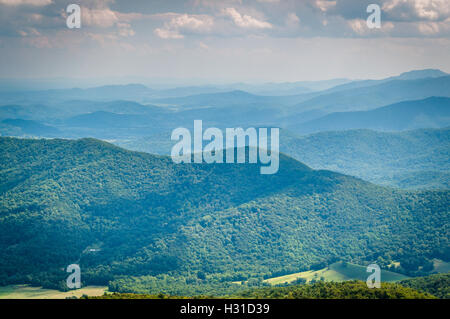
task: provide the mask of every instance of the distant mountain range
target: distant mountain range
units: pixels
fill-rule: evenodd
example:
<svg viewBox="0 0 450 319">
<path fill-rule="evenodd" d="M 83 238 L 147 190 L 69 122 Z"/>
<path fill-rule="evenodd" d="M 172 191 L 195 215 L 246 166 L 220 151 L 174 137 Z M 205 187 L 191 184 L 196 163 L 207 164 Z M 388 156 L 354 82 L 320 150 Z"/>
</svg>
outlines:
<svg viewBox="0 0 450 319">
<path fill-rule="evenodd" d="M 277 83 L 267 83 L 257 84 L 237 83 L 216 85 L 191 86 L 154 89 L 141 84 L 109 85 L 84 89 L 77 88 L 65 89 L 32 90 L 20 89 L 20 82 L 11 87 L 10 82 L 0 81 L 0 98 L 3 104 L 17 104 L 21 105 L 40 104 L 57 104 L 72 100 L 110 101 L 121 100 L 128 100 L 146 104 L 158 99 L 185 97 L 195 95 L 222 93 L 237 91 L 244 91 L 255 95 L 266 96 L 298 96 L 303 95 L 309 98 L 326 93 L 371 86 L 395 80 L 415 80 L 448 76 L 448 74 L 439 70 L 428 69 L 406 72 L 398 76 L 391 77 L 381 80 L 359 80 L 353 81 L 346 79 L 336 79 L 320 81 L 308 81 Z M 302 102 L 298 98 L 297 103 Z"/>
<path fill-rule="evenodd" d="M 354 129 L 370 129 L 382 131 L 401 131 L 422 128 L 438 128 L 450 126 L 450 98 L 442 97 L 431 97 L 423 100 L 402 102 L 386 106 L 369 111 L 360 111 L 333 113 L 324 116 L 304 123 L 288 126 L 288 129 L 301 134 L 306 134 L 324 131 L 330 131 Z"/>
<path fill-rule="evenodd" d="M 414 80 L 396 80 L 385 82 L 379 84 L 335 91 L 330 93 L 324 92 L 320 95 L 307 100 L 291 107 L 291 115 L 283 120 L 284 125 L 303 123 L 333 112 L 356 111 L 363 111 L 403 101 L 423 99 L 429 97 L 435 96 L 440 97 L 450 97 L 450 75 L 445 77 Z"/>
<path fill-rule="evenodd" d="M 6 128 L 11 127 L 20 129 L 21 133 L 32 136 L 57 136 L 60 132 L 59 130 L 53 127 L 42 124 L 38 122 L 32 120 L 12 119 L 7 119 L 0 122 L 0 125 L 6 126 Z"/>
<path fill-rule="evenodd" d="M 177 127 L 191 128 L 195 119 L 202 119 L 205 127 L 278 127 L 283 128 L 281 148 L 287 153 L 317 168 L 328 168 L 363 178 L 380 184 L 410 188 L 425 188 L 448 187 L 448 173 L 442 170 L 433 157 L 427 160 L 426 168 L 414 164 L 410 170 L 403 164 L 400 172 L 394 172 L 389 165 L 378 162 L 372 170 L 364 164 L 362 153 L 371 150 L 365 146 L 376 142 L 378 149 L 384 149 L 380 143 L 363 132 L 349 132 L 355 138 L 351 142 L 346 135 L 336 132 L 360 129 L 388 132 L 400 132 L 417 129 L 442 128 L 450 126 L 450 76 L 438 70 L 429 69 L 407 72 L 397 76 L 379 80 L 348 81 L 344 79 L 318 82 L 274 83 L 256 85 L 236 84 L 216 88 L 212 86 L 175 88 L 160 90 L 150 89 L 142 85 L 109 86 L 87 89 L 53 90 L 25 92 L 0 92 L 1 101 L 15 100 L 24 102 L 0 106 L 0 134 L 4 136 L 81 138 L 92 137 L 111 141 L 126 148 L 161 154 L 168 154 L 172 145 L 169 134 Z M 307 149 L 295 139 L 302 135 L 335 131 L 333 142 L 345 149 L 350 145 L 360 157 L 344 156 L 348 166 L 330 162 L 345 154 L 336 152 L 327 159 L 317 157 L 316 146 L 307 142 Z M 254 92 L 260 90 L 286 92 L 299 89 L 302 85 L 307 89 L 298 94 L 264 96 L 244 91 L 236 88 L 247 88 Z M 422 141 L 428 142 L 440 149 L 447 146 L 445 139 L 429 141 L 424 135 Z M 323 149 L 319 151 L 327 154 L 326 140 L 319 143 Z M 394 156 L 398 151 L 394 146 L 386 152 Z M 395 139 L 395 135 L 384 134 L 387 139 Z M 422 159 L 418 158 L 416 163 L 423 163 Z M 137 100 L 149 102 L 144 105 Z M 359 137 L 362 148 L 358 148 Z"/>
</svg>

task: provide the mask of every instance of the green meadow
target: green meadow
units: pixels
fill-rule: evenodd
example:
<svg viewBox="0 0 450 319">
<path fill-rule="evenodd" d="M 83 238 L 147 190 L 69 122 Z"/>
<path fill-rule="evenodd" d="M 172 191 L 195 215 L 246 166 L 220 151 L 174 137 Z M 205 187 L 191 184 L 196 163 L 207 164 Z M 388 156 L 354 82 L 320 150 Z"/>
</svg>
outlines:
<svg viewBox="0 0 450 319">
<path fill-rule="evenodd" d="M 69 297 L 75 297 L 79 298 L 84 295 L 91 296 L 99 296 L 103 295 L 107 288 L 106 286 L 89 286 L 79 289 L 63 292 L 57 290 L 51 289 L 45 289 L 41 287 L 34 287 L 27 285 L 11 285 L 7 286 L 0 287 L 0 299 L 64 299 Z"/>
<path fill-rule="evenodd" d="M 317 281 L 321 280 L 329 282 L 333 281 L 336 282 L 340 282 L 350 280 L 360 280 L 365 281 L 370 274 L 366 272 L 366 267 L 350 263 L 338 262 L 328 266 L 328 267 L 315 271 L 313 270 L 302 272 L 266 279 L 265 282 L 275 285 L 294 282 L 296 280 L 300 278 L 304 279 L 308 282 L 313 280 Z M 381 273 L 381 282 L 393 282 L 403 280 L 409 278 L 409 277 L 394 272 L 382 270 Z"/>
</svg>

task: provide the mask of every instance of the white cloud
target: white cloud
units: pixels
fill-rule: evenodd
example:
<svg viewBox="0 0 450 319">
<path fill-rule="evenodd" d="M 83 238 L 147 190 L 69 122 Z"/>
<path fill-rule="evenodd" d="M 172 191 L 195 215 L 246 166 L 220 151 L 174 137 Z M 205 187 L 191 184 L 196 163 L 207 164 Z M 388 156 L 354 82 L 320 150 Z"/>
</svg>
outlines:
<svg viewBox="0 0 450 319">
<path fill-rule="evenodd" d="M 316 0 L 315 3 L 318 8 L 322 11 L 325 12 L 329 10 L 331 8 L 335 7 L 337 3 L 336 1 L 322 0 Z"/>
<path fill-rule="evenodd" d="M 166 22 L 162 28 L 158 28 L 154 30 L 154 34 L 163 39 L 180 39 L 184 38 L 183 33 L 189 33 L 202 34 L 209 33 L 212 29 L 214 25 L 214 20 L 212 17 L 205 15 L 172 14 L 171 14 L 171 18 L 170 21 Z"/>
<path fill-rule="evenodd" d="M 359 19 L 352 19 L 354 20 L 349 20 L 348 23 L 352 30 L 359 35 L 363 35 L 368 32 L 368 28 L 365 20 Z"/>
<path fill-rule="evenodd" d="M 208 16 L 196 16 L 185 14 L 183 14 L 172 19 L 170 23 L 171 27 L 177 28 L 181 28 L 194 31 L 205 31 L 205 32 L 210 30 L 213 24 L 213 19 Z"/>
<path fill-rule="evenodd" d="M 84 7 L 82 9 L 82 23 L 89 26 L 93 26 L 106 28 L 111 27 L 120 21 L 116 13 L 108 8 L 102 9 L 91 9 Z"/>
<path fill-rule="evenodd" d="M 185 37 L 177 31 L 168 30 L 163 28 L 158 28 L 154 30 L 154 34 L 163 39 L 181 39 Z"/>
<path fill-rule="evenodd" d="M 399 20 L 417 20 L 417 19 L 433 21 L 445 19 L 450 16 L 450 0 L 387 0 L 382 7 L 383 11 L 387 12 L 391 18 L 396 18 Z"/>
<path fill-rule="evenodd" d="M 291 27 L 295 27 L 299 25 L 300 24 L 300 20 L 298 16 L 294 13 L 288 13 L 287 20 L 286 24 Z"/>
<path fill-rule="evenodd" d="M 421 22 L 418 25 L 418 29 L 420 33 L 426 36 L 435 36 L 440 34 L 450 36 L 450 18 L 449 18 L 444 21 L 440 22 L 427 21 Z"/>
<path fill-rule="evenodd" d="M 117 23 L 118 30 L 118 34 L 123 37 L 135 36 L 135 31 L 132 29 L 130 24 L 126 23 Z"/>
<path fill-rule="evenodd" d="M 117 35 L 124 37 L 134 36 L 135 32 L 132 28 L 130 21 L 143 18 L 144 16 L 140 14 L 128 13 L 122 13 L 114 11 L 108 8 L 96 9 L 91 9 L 83 7 L 82 10 L 82 24 L 91 27 L 108 28 L 117 27 Z"/>
<path fill-rule="evenodd" d="M 0 0 L 0 4 L 11 6 L 25 5 L 40 6 L 46 6 L 52 3 L 52 0 Z"/>
<path fill-rule="evenodd" d="M 227 8 L 223 10 L 224 14 L 232 18 L 233 22 L 238 26 L 244 28 L 266 29 L 270 29 L 273 27 L 270 23 L 263 21 L 257 19 L 251 16 L 247 15 L 243 15 L 238 12 L 235 8 Z"/>
</svg>

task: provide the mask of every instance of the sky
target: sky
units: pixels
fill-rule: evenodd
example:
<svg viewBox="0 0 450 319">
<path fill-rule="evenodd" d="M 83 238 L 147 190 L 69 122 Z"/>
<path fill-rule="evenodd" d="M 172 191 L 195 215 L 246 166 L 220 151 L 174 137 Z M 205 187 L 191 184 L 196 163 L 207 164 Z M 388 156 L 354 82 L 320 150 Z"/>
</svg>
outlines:
<svg viewBox="0 0 450 319">
<path fill-rule="evenodd" d="M 144 79 L 190 83 L 277 82 L 310 81 L 337 78 L 361 79 L 366 78 L 382 78 L 415 69 L 437 68 L 450 73 L 450 0 L 444 0 L 191 0 L 97 0 L 0 0 L 0 78 L 5 79 L 72 79 L 108 81 L 137 81 Z M 69 29 L 66 24 L 66 7 L 73 2 L 81 7 L 81 28 Z M 381 28 L 370 29 L 367 25 L 367 6 L 373 2 L 381 7 Z"/>
</svg>

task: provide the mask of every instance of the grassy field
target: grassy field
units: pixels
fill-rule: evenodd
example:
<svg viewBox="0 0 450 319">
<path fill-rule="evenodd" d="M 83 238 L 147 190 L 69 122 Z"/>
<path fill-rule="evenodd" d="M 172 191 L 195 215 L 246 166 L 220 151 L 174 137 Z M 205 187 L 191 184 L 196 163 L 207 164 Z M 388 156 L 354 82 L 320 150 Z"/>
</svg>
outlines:
<svg viewBox="0 0 450 319">
<path fill-rule="evenodd" d="M 450 263 L 437 259 L 433 259 L 434 269 L 432 269 L 436 272 L 441 273 L 446 273 L 450 272 Z"/>
<path fill-rule="evenodd" d="M 8 286 L 0 287 L 0 299 L 64 299 L 67 297 L 74 297 L 74 296 L 79 298 L 83 295 L 94 296 L 98 296 L 103 295 L 107 288 L 108 287 L 102 286 L 89 286 L 79 289 L 73 290 L 66 292 L 62 292 L 57 290 L 49 289 L 44 289 L 40 287 L 32 287 L 28 285 L 10 285 Z"/>
<path fill-rule="evenodd" d="M 365 281 L 370 274 L 366 272 L 366 267 L 354 264 L 348 263 L 337 262 L 323 269 L 315 271 L 308 271 L 277 277 L 266 279 L 265 282 L 275 285 L 279 284 L 290 283 L 299 278 L 303 278 L 308 282 L 312 280 L 319 280 L 340 282 L 348 280 L 356 280 L 354 279 Z M 381 282 L 393 282 L 405 279 L 409 278 L 408 277 L 397 273 L 381 270 Z"/>
</svg>

